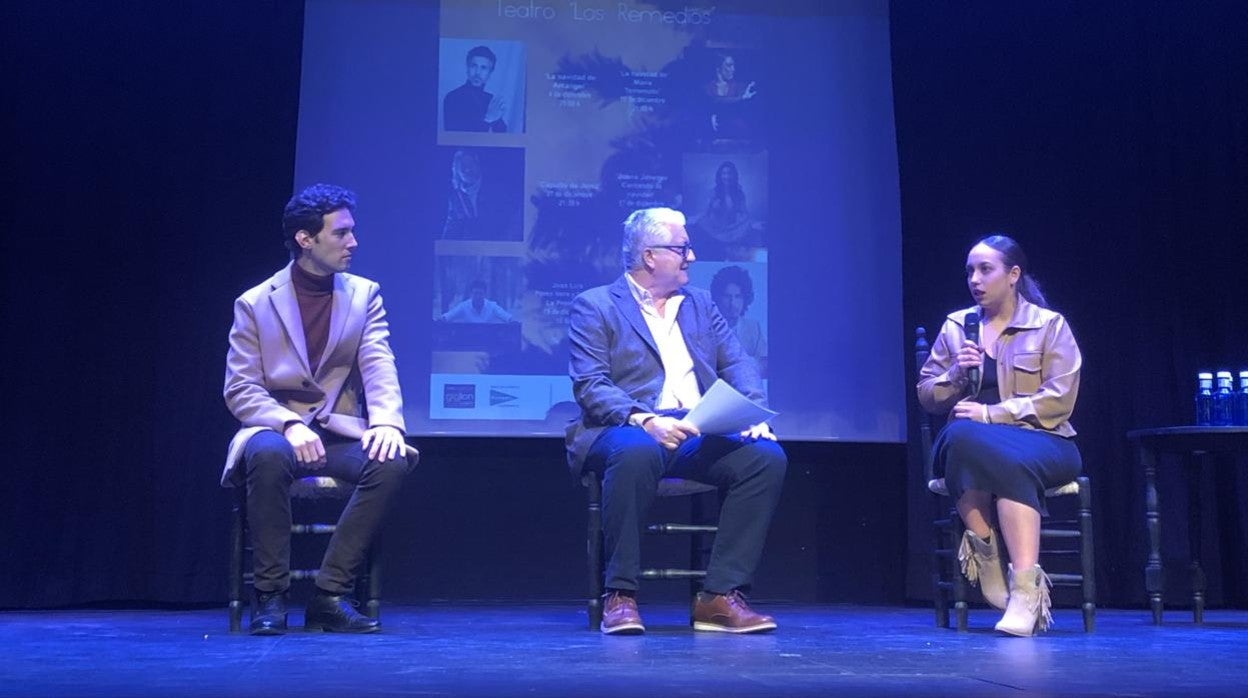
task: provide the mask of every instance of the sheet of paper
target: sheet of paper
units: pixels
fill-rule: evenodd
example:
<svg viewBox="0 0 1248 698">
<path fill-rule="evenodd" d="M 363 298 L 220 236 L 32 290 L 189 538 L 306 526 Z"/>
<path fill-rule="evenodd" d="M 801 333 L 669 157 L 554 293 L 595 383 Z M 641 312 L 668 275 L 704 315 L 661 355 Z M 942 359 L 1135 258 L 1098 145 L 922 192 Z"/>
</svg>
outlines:
<svg viewBox="0 0 1248 698">
<path fill-rule="evenodd" d="M 718 379 L 702 397 L 701 401 L 691 409 L 685 419 L 696 426 L 704 434 L 731 434 L 743 431 L 754 425 L 775 417 L 778 413 L 763 407 L 750 400 L 722 379 Z"/>
</svg>

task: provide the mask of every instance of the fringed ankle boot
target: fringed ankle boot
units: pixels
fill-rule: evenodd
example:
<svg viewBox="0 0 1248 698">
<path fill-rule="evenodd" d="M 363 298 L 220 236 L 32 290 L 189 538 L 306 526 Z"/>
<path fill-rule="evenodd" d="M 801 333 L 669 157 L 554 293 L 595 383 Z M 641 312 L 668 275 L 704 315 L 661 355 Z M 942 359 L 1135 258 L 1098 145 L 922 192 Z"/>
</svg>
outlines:
<svg viewBox="0 0 1248 698">
<path fill-rule="evenodd" d="M 996 630 L 1015 636 L 1028 637 L 1048 629 L 1052 624 L 1050 590 L 1052 584 L 1044 570 L 1038 564 L 1030 568 L 1018 572 L 1010 564 L 1010 596 L 1004 617 L 996 624 Z"/>
<path fill-rule="evenodd" d="M 1009 595 L 998 547 L 998 534 L 995 530 L 990 532 L 989 539 L 985 542 L 969 530 L 966 530 L 958 552 L 962 573 L 973 586 L 978 584 L 987 603 L 996 608 L 1004 610 L 1007 606 Z"/>
</svg>

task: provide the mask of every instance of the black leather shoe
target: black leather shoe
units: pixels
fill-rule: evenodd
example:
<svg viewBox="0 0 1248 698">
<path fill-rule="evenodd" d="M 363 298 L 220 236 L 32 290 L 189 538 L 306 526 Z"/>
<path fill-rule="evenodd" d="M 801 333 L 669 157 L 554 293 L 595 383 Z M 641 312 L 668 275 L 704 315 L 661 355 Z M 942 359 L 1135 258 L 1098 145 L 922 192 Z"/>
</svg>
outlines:
<svg viewBox="0 0 1248 698">
<path fill-rule="evenodd" d="M 251 610 L 251 616 L 249 631 L 251 635 L 283 635 L 287 629 L 286 592 L 265 593 L 257 591 L 254 595 Z"/>
<path fill-rule="evenodd" d="M 308 603 L 305 613 L 305 622 L 304 627 L 306 631 L 323 631 L 343 633 L 372 633 L 380 631 L 380 621 L 368 617 L 355 610 L 355 601 L 342 595 L 331 595 L 318 591 Z"/>
</svg>

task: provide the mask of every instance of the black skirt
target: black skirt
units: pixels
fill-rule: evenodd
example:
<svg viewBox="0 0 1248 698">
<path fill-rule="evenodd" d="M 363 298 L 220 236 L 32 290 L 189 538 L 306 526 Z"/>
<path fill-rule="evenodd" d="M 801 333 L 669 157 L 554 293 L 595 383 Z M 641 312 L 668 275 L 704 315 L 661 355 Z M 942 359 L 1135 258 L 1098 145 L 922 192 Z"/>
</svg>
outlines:
<svg viewBox="0 0 1248 698">
<path fill-rule="evenodd" d="M 939 435 L 933 446 L 933 469 L 937 476 L 944 476 L 950 496 L 956 500 L 967 490 L 986 490 L 995 496 L 1025 503 L 1047 517 L 1044 490 L 1069 483 L 1082 472 L 1082 459 L 1077 447 L 1071 440 L 1048 432 L 1001 424 L 986 424 L 964 419 L 956 419 L 949 422 Z"/>
</svg>

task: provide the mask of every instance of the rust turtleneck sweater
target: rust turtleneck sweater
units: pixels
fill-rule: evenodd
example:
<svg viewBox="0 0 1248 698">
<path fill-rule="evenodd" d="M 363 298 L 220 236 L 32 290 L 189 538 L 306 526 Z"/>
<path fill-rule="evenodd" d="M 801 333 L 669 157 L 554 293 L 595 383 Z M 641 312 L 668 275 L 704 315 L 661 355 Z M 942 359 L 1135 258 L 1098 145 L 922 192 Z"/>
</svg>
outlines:
<svg viewBox="0 0 1248 698">
<path fill-rule="evenodd" d="M 327 343 L 332 309 L 332 296 L 334 285 L 334 275 L 318 276 L 308 273 L 296 263 L 292 265 L 291 277 L 298 303 L 305 337 L 307 354 L 311 370 L 315 375 Z"/>
</svg>

